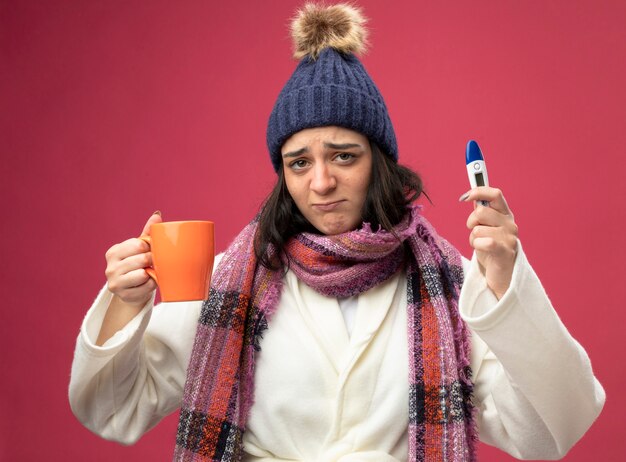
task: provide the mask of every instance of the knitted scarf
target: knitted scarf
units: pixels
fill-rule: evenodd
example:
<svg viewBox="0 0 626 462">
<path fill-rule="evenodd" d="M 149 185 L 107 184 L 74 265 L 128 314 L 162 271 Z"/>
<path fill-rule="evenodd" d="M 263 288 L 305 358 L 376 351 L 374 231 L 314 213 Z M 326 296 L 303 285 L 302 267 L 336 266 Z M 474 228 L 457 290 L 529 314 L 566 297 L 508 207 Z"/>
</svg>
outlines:
<svg viewBox="0 0 626 462">
<path fill-rule="evenodd" d="M 459 314 L 457 302 L 462 282 L 461 258 L 457 250 L 439 236 L 414 206 L 394 231 L 396 235 L 383 230 L 373 232 L 368 224 L 357 230 L 334 236 L 303 233 L 292 238 L 286 246 L 289 268 L 298 278 L 321 294 L 331 297 L 347 297 L 364 292 L 387 279 L 403 267 L 407 275 L 407 304 L 409 359 L 409 461 L 475 461 L 475 429 L 471 397 L 473 388 L 469 363 L 469 333 Z M 278 304 L 282 287 L 281 271 L 271 271 L 256 262 L 253 244 L 258 223 L 256 219 L 242 231 L 225 253 L 214 274 L 209 297 L 203 304 L 189 366 L 180 415 L 174 461 L 241 461 L 244 455 L 243 434 L 253 400 L 255 353 L 260 350 L 261 336 Z"/>
</svg>

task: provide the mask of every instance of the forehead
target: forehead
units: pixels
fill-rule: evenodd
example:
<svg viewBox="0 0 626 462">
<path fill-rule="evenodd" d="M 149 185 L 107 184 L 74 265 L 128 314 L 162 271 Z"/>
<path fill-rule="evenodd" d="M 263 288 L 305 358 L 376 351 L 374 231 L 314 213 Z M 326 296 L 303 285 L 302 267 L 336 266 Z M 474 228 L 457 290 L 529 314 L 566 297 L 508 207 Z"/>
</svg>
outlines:
<svg viewBox="0 0 626 462">
<path fill-rule="evenodd" d="M 343 127 L 331 126 L 319 127 L 305 129 L 295 133 L 291 137 L 286 140 L 281 149 L 282 153 L 300 149 L 303 147 L 310 146 L 316 143 L 328 143 L 339 144 L 350 143 L 359 144 L 365 147 L 368 145 L 368 140 L 363 134 Z"/>
</svg>

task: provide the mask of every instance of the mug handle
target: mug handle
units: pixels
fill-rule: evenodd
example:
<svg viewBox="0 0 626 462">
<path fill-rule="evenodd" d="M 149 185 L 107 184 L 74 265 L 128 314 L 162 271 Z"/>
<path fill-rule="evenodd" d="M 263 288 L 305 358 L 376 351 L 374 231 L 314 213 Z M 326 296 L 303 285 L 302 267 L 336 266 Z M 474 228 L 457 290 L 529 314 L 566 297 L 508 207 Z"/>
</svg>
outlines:
<svg viewBox="0 0 626 462">
<path fill-rule="evenodd" d="M 158 281 L 157 276 L 155 270 L 151 267 L 146 267 L 148 268 L 144 268 L 150 278 L 152 278 L 158 286 Z M 150 246 L 151 244 L 151 237 L 147 235 L 143 235 L 138 237 L 141 240 L 145 242 Z"/>
</svg>

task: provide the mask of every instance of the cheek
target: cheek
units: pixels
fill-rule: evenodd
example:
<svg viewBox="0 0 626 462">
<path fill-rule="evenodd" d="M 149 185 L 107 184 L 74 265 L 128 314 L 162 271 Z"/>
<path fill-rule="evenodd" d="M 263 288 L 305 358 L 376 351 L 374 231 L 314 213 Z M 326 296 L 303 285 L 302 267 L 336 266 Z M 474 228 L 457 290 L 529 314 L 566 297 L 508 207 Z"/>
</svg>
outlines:
<svg viewBox="0 0 626 462">
<path fill-rule="evenodd" d="M 364 202 L 366 198 L 369 187 L 370 181 L 369 182 L 369 177 L 364 176 L 359 179 L 358 183 L 355 187 L 355 191 L 358 191 L 358 193 L 362 201 Z"/>
<path fill-rule="evenodd" d="M 285 167 L 284 174 L 284 180 L 285 186 L 289 193 L 293 195 L 294 184 L 292 176 L 286 168 Z"/>
<path fill-rule="evenodd" d="M 287 190 L 291 197 L 296 203 L 299 207 L 302 196 L 303 195 L 301 182 L 299 182 L 291 176 L 289 174 L 285 174 L 285 185 Z"/>
</svg>

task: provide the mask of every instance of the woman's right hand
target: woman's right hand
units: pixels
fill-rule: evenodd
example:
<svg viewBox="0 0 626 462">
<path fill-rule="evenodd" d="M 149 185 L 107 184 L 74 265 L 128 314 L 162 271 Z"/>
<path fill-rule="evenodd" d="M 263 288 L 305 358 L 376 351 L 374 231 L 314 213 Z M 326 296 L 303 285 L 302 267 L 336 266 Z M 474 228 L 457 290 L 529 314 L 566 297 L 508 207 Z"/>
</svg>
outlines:
<svg viewBox="0 0 626 462">
<path fill-rule="evenodd" d="M 143 307 L 150 299 L 157 284 L 149 277 L 145 269 L 153 264 L 149 244 L 137 238 L 131 238 L 110 248 L 106 253 L 107 266 L 105 271 L 108 289 L 114 294 L 106 312 L 95 344 L 101 346 L 138 314 Z M 150 225 L 161 222 L 160 212 L 155 212 L 148 220 L 144 227 L 141 235 L 149 235 Z"/>
<path fill-rule="evenodd" d="M 105 272 L 108 289 L 124 303 L 140 310 L 151 297 L 153 292 L 156 288 L 156 283 L 148 275 L 144 268 L 152 266 L 152 257 L 149 244 L 137 238 L 132 238 L 112 246 L 105 254 L 107 265 Z M 141 235 L 149 235 L 150 226 L 155 223 L 163 222 L 158 210 L 149 218 L 144 227 Z"/>
</svg>

